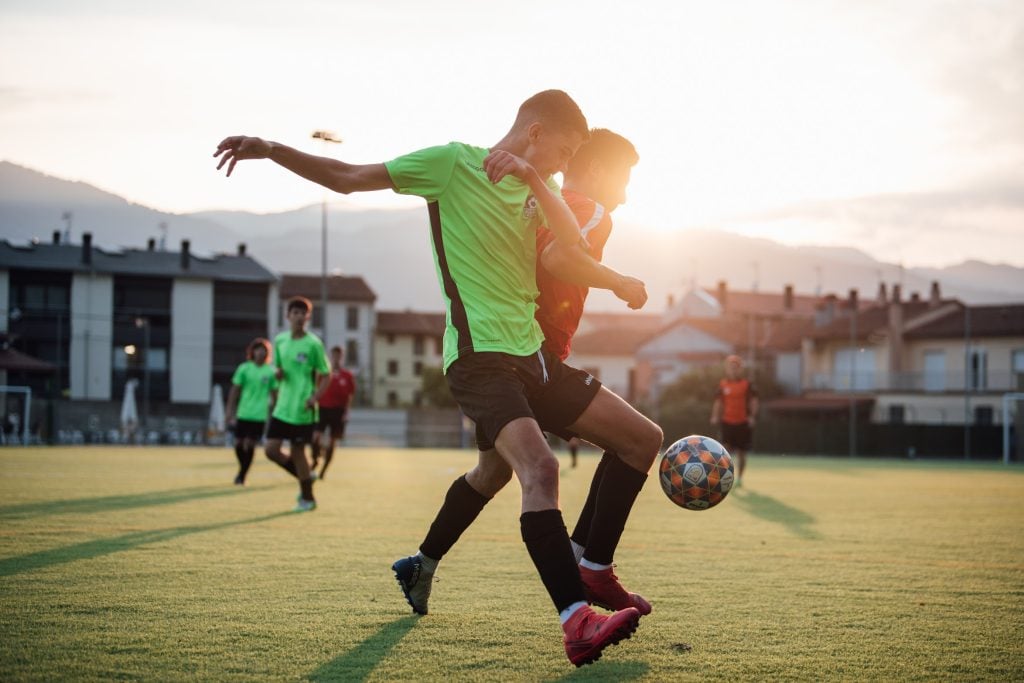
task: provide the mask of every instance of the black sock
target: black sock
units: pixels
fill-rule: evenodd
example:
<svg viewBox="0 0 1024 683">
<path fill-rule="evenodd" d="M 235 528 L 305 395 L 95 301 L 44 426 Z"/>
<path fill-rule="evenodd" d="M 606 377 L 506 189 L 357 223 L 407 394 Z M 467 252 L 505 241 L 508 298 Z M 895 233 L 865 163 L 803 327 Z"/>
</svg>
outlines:
<svg viewBox="0 0 1024 683">
<path fill-rule="evenodd" d="M 311 443 L 311 455 L 313 462 L 317 462 L 319 458 L 321 448 L 319 438 Z"/>
<path fill-rule="evenodd" d="M 587 601 L 561 513 L 558 509 L 522 513 L 520 518 L 522 538 L 558 613 L 575 603 Z"/>
<path fill-rule="evenodd" d="M 242 441 L 236 441 L 234 449 L 236 457 L 239 464 L 239 473 L 241 477 L 241 470 L 243 469 L 245 460 L 244 453 L 245 455 L 245 449 Z"/>
<path fill-rule="evenodd" d="M 255 447 L 250 447 L 248 448 L 243 448 L 239 458 L 240 466 L 239 477 L 244 480 L 251 466 L 254 456 Z M 236 446 L 236 454 L 239 452 Z"/>
<path fill-rule="evenodd" d="M 614 553 L 622 534 L 625 524 L 636 498 L 646 481 L 647 475 L 629 466 L 615 455 L 609 461 L 599 488 L 590 532 L 585 547 L 584 558 L 597 564 L 611 564 Z"/>
<path fill-rule="evenodd" d="M 571 539 L 581 546 L 585 547 L 589 536 L 597 500 L 598 491 L 609 461 L 617 456 L 610 452 L 605 451 L 595 471 L 586 500 L 572 534 Z"/>
<path fill-rule="evenodd" d="M 300 485 L 301 495 L 303 499 L 311 501 L 314 500 L 313 493 L 313 483 L 311 479 L 307 479 L 299 481 Z"/>
<path fill-rule="evenodd" d="M 419 549 L 422 554 L 434 560 L 440 560 L 458 540 L 463 532 L 470 526 L 490 499 L 471 488 L 464 475 L 454 481 L 447 493 L 443 504 L 432 523 L 424 540 Z"/>
</svg>

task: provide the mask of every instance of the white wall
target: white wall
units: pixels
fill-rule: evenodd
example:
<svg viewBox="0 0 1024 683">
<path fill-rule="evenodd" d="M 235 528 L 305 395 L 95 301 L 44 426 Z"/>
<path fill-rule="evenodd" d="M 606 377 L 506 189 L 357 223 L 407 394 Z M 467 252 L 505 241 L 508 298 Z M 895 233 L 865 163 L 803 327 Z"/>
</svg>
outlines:
<svg viewBox="0 0 1024 683">
<path fill-rule="evenodd" d="M 211 395 L 213 316 L 213 282 L 208 280 L 175 279 L 172 288 L 171 316 L 170 383 L 171 402 L 208 403 Z"/>
<path fill-rule="evenodd" d="M 600 382 L 610 390 L 626 400 L 630 400 L 629 389 L 629 383 L 630 371 L 635 367 L 635 362 L 632 356 L 623 356 L 592 354 L 579 354 L 572 352 L 566 361 L 568 365 L 594 374 Z"/>
<path fill-rule="evenodd" d="M 71 399 L 86 399 L 107 400 L 111 399 L 111 379 L 113 324 L 112 316 L 113 304 L 113 280 L 111 276 L 91 273 L 75 273 L 72 278 L 71 295 L 71 326 L 70 369 Z"/>
</svg>

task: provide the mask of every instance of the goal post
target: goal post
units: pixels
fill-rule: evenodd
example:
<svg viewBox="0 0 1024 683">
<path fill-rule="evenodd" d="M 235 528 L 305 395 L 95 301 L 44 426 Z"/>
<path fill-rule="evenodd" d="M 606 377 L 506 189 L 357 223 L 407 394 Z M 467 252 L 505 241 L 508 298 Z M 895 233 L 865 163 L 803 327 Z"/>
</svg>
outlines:
<svg viewBox="0 0 1024 683">
<path fill-rule="evenodd" d="M 1024 392 L 1005 393 L 1002 398 L 1002 420 L 1003 442 L 1003 464 L 1010 464 L 1011 442 L 1011 427 L 1012 423 L 1011 412 L 1011 407 L 1014 401 L 1024 401 Z M 1024 429 L 1022 429 L 1020 423 L 1024 423 L 1024 412 L 1019 407 L 1016 413 L 1016 419 L 1018 423 L 1017 435 L 1017 441 L 1020 445 L 1024 440 Z M 1017 456 L 1021 456 L 1020 451 Z"/>
<path fill-rule="evenodd" d="M 29 445 L 31 417 L 30 413 L 32 392 L 30 387 L 26 386 L 0 385 L 0 401 L 3 407 L 2 414 L 4 424 L 0 426 L 0 441 L 5 441 L 8 414 L 7 403 L 7 395 L 24 395 L 24 408 L 22 412 L 17 414 L 20 422 L 16 427 L 20 427 L 21 435 L 21 445 Z"/>
</svg>

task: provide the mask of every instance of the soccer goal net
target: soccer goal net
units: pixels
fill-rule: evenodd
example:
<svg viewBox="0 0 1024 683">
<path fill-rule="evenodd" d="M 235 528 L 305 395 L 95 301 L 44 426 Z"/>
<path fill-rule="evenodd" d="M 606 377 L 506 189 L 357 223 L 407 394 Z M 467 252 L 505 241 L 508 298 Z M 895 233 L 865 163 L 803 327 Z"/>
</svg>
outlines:
<svg viewBox="0 0 1024 683">
<path fill-rule="evenodd" d="M 16 444 L 27 445 L 30 439 L 31 409 L 31 388 L 23 386 L 0 385 L 0 415 L 2 419 L 0 426 L 0 445 Z"/>
<path fill-rule="evenodd" d="M 1016 461 L 1024 460 L 1024 392 L 1015 392 L 1003 394 L 1002 403 L 1003 455 L 1003 463 L 1011 463 L 1011 456 L 1015 455 Z"/>
</svg>

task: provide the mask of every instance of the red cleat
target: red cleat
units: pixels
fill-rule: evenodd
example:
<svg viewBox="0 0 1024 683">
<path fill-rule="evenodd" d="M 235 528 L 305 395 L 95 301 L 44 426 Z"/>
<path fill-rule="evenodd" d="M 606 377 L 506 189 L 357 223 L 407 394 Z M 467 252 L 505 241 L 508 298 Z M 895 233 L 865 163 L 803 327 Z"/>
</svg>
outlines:
<svg viewBox="0 0 1024 683">
<path fill-rule="evenodd" d="M 593 570 L 580 566 L 579 571 L 585 590 L 587 599 L 594 605 L 607 609 L 617 611 L 632 607 L 636 608 L 641 616 L 651 614 L 652 606 L 640 595 L 626 591 L 619 582 L 611 567 L 604 570 Z"/>
<path fill-rule="evenodd" d="M 577 610 L 563 626 L 565 647 L 568 658 L 577 667 L 594 662 L 599 659 L 604 648 L 629 638 L 636 629 L 640 616 L 638 611 L 631 607 L 607 616 L 596 613 L 587 605 Z"/>
</svg>

